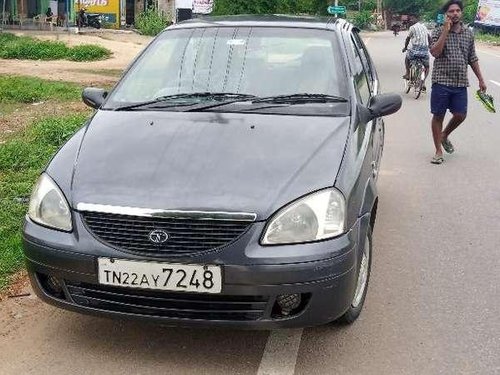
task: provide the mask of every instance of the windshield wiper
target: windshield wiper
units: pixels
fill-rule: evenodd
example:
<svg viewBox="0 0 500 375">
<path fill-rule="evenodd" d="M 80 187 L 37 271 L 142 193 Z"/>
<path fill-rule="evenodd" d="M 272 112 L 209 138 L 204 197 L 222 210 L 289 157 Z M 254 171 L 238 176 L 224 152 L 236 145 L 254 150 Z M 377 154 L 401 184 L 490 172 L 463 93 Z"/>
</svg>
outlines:
<svg viewBox="0 0 500 375">
<path fill-rule="evenodd" d="M 190 106 L 200 104 L 199 102 L 186 102 L 171 104 L 170 101 L 174 101 L 178 99 L 201 99 L 218 101 L 227 99 L 232 101 L 247 100 L 257 98 L 253 95 L 235 93 L 199 92 L 197 93 L 188 93 L 163 96 L 147 101 L 118 107 L 113 110 L 118 111 L 123 111 L 149 107 L 154 108 L 166 108 L 182 106 Z"/>
<path fill-rule="evenodd" d="M 273 96 L 261 98 L 256 99 L 251 102 L 256 103 L 265 103 L 290 104 L 320 103 L 347 102 L 349 101 L 346 98 L 338 96 L 333 95 L 321 94 L 315 94 L 299 93 L 301 94 L 281 95 Z"/>
</svg>

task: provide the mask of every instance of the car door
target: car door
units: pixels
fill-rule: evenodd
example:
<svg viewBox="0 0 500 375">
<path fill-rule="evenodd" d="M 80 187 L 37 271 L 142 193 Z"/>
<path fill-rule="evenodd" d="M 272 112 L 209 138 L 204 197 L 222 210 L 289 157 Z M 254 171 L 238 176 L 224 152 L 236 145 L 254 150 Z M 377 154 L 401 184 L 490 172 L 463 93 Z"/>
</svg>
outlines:
<svg viewBox="0 0 500 375">
<path fill-rule="evenodd" d="M 374 64 L 363 41 L 357 32 L 353 30 L 352 39 L 357 51 L 358 51 L 365 74 L 369 83 L 370 94 L 370 98 L 373 96 L 378 94 L 380 89 L 378 77 Z M 380 166 L 383 149 L 384 139 L 384 123 L 382 118 L 377 118 L 372 122 L 370 130 L 371 134 L 369 135 L 373 157 L 372 166 L 374 179 L 377 179 Z"/>
<path fill-rule="evenodd" d="M 356 94 L 358 100 L 362 105 L 367 107 L 374 94 L 374 85 L 375 81 L 371 72 L 368 57 L 361 41 L 356 31 L 352 30 L 346 42 L 348 47 L 351 51 L 351 69 L 353 74 Z M 375 121 L 365 122 L 359 121 L 354 130 L 354 139 L 357 149 L 357 164 L 362 166 L 361 168 L 362 178 L 371 177 L 378 165 L 374 156 L 374 147 Z"/>
</svg>

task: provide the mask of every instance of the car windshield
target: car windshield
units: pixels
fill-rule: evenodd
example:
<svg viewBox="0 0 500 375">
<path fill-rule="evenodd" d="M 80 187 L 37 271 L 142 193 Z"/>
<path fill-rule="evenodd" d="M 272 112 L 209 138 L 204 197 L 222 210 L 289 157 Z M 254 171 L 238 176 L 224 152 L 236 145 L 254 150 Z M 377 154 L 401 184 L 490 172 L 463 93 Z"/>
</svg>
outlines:
<svg viewBox="0 0 500 375">
<path fill-rule="evenodd" d="M 187 29 L 169 30 L 160 35 L 134 64 L 110 96 L 104 109 L 126 108 L 131 106 L 138 108 L 135 104 L 158 104 L 158 99 L 169 102 L 163 109 L 169 109 L 178 106 L 184 108 L 190 103 L 205 103 L 209 101 L 231 101 L 233 104 L 241 93 L 241 101 L 251 98 L 265 98 L 301 94 L 312 94 L 343 98 L 347 97 L 345 74 L 335 34 L 325 30 L 290 28 L 250 27 L 209 27 Z M 310 101 L 316 105 L 325 105 L 329 100 L 318 101 L 317 97 Z M 307 104 L 307 100 L 303 99 L 295 104 Z M 214 92 L 218 95 L 206 95 Z"/>
</svg>

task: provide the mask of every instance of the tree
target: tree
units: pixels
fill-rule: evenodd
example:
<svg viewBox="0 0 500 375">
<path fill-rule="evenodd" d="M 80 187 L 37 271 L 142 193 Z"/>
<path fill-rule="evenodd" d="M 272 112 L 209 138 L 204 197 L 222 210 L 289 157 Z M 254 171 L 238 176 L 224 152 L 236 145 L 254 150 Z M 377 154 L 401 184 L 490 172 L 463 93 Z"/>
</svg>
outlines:
<svg viewBox="0 0 500 375">
<path fill-rule="evenodd" d="M 441 9 L 446 0 L 384 0 L 384 8 L 392 13 L 407 14 L 411 14 L 420 16 L 427 21 L 431 21 L 436 20 L 437 13 L 441 13 Z M 463 0 L 464 7 L 463 12 L 463 19 L 465 23 L 469 23 L 473 21 L 477 10 L 478 0 Z"/>
<path fill-rule="evenodd" d="M 463 17 L 465 23 L 468 23 L 473 22 L 477 11 L 478 5 L 478 0 L 471 0 L 473 1 L 468 1 L 466 5 L 464 6 Z"/>
<path fill-rule="evenodd" d="M 214 15 L 245 14 L 299 14 L 322 15 L 326 14 L 328 5 L 330 4 L 330 0 L 244 0 L 215 0 Z"/>
<path fill-rule="evenodd" d="M 384 8 L 394 13 L 405 14 L 409 14 L 422 15 L 427 11 L 431 11 L 435 9 L 439 9 L 442 5 L 442 1 L 438 0 L 384 0 Z"/>
</svg>

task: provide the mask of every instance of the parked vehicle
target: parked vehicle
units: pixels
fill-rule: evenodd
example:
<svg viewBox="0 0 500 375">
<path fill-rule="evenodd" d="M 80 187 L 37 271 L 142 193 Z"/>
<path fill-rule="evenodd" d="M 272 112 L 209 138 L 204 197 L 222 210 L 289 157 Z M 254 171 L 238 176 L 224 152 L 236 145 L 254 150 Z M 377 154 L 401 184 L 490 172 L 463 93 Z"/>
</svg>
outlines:
<svg viewBox="0 0 500 375">
<path fill-rule="evenodd" d="M 83 91 L 84 102 L 98 111 L 58 152 L 35 185 L 24 227 L 24 249 L 33 288 L 45 302 L 78 312 L 191 326 L 203 325 L 260 328 L 298 327 L 323 324 L 337 320 L 351 323 L 359 316 L 366 296 L 372 259 L 372 235 L 379 199 L 376 185 L 384 141 L 383 116 L 396 112 L 401 106 L 401 95 L 381 94 L 376 69 L 356 29 L 343 20 L 272 17 L 199 18 L 167 28 L 143 51 L 111 92 L 91 87 Z"/>
<path fill-rule="evenodd" d="M 81 28 L 84 27 L 92 27 L 98 29 L 102 28 L 102 15 L 98 13 L 87 13 L 85 9 L 86 8 L 81 8 L 78 13 L 77 16 L 77 26 Z"/>
</svg>

